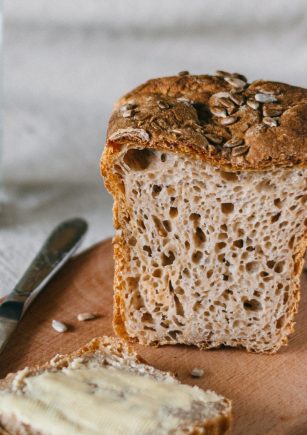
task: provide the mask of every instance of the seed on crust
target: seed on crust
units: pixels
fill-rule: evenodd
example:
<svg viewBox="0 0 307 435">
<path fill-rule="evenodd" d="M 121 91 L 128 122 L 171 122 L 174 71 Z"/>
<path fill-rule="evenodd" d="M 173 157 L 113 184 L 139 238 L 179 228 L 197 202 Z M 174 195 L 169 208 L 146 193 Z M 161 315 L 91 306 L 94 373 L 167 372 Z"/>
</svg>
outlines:
<svg viewBox="0 0 307 435">
<path fill-rule="evenodd" d="M 278 126 L 278 119 L 276 118 L 268 117 L 264 117 L 263 119 L 263 123 L 266 125 L 271 126 L 269 127 L 274 127 Z"/>
<path fill-rule="evenodd" d="M 233 148 L 242 145 L 244 142 L 244 140 L 236 137 L 233 137 L 233 138 L 229 140 L 225 143 L 224 143 L 223 147 L 228 148 Z"/>
<path fill-rule="evenodd" d="M 226 77 L 231 76 L 231 73 L 225 71 L 219 70 L 218 70 L 215 72 L 215 76 L 223 78 Z"/>
<path fill-rule="evenodd" d="M 255 93 L 255 100 L 261 103 L 269 103 L 276 102 L 278 101 L 276 97 L 274 95 L 270 94 L 257 93 L 256 95 Z"/>
<path fill-rule="evenodd" d="M 223 97 L 219 99 L 220 104 L 226 108 L 228 113 L 230 114 L 234 112 L 236 109 L 236 107 L 233 101 L 232 101 L 228 98 Z"/>
<path fill-rule="evenodd" d="M 256 101 L 252 99 L 248 99 L 246 102 L 247 105 L 251 108 L 255 110 L 257 110 L 259 108 L 260 104 Z"/>
<path fill-rule="evenodd" d="M 225 118 L 227 117 L 227 113 L 225 109 L 217 106 L 213 106 L 215 107 L 211 107 L 210 110 L 212 114 L 218 117 L 221 117 Z"/>
<path fill-rule="evenodd" d="M 164 109 L 168 109 L 170 107 L 169 104 L 164 101 L 160 100 L 159 99 L 157 103 L 159 108 L 163 110 Z"/>
<path fill-rule="evenodd" d="M 126 103 L 128 104 L 123 104 L 125 105 L 121 106 L 120 110 L 121 112 L 125 112 L 136 108 L 138 106 L 134 103 Z"/>
<path fill-rule="evenodd" d="M 245 100 L 244 97 L 241 93 L 230 93 L 229 98 L 236 104 L 240 106 L 243 105 Z"/>
<path fill-rule="evenodd" d="M 205 133 L 205 136 L 209 141 L 210 142 L 214 144 L 221 144 L 223 142 L 223 138 L 216 135 L 212 133 Z"/>
<path fill-rule="evenodd" d="M 238 146 L 232 149 L 232 156 L 236 157 L 239 156 L 246 154 L 249 149 L 249 146 L 245 145 L 241 145 L 243 146 Z"/>
<path fill-rule="evenodd" d="M 229 117 L 222 118 L 220 119 L 220 123 L 223 125 L 230 125 L 236 122 L 238 118 L 237 116 L 227 116 Z"/>
<path fill-rule="evenodd" d="M 246 81 L 245 81 L 241 79 L 236 77 L 230 76 L 231 77 L 226 77 L 223 79 L 229 83 L 229 84 L 235 88 L 244 88 L 246 85 Z"/>
<path fill-rule="evenodd" d="M 123 117 L 125 118 L 129 118 L 134 116 L 135 112 L 132 110 L 126 110 L 128 111 L 124 111 L 122 114 Z"/>
<path fill-rule="evenodd" d="M 275 108 L 275 105 L 269 106 L 264 105 L 263 108 L 263 115 L 266 117 L 276 117 L 281 115 L 283 111 L 281 107 L 280 106 L 276 106 Z"/>
<path fill-rule="evenodd" d="M 189 71 L 185 70 L 181 71 L 178 73 L 178 76 L 185 76 L 190 74 Z"/>
</svg>

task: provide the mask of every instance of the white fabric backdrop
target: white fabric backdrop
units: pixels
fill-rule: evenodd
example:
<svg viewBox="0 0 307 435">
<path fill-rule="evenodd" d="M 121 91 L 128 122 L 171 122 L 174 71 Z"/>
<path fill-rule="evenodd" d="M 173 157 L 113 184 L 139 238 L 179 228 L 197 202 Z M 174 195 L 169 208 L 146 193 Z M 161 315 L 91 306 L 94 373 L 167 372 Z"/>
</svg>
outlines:
<svg viewBox="0 0 307 435">
<path fill-rule="evenodd" d="M 197 73 L 205 72 L 212 73 L 216 69 L 237 70 L 247 75 L 249 79 L 266 78 L 307 86 L 307 23 L 306 2 L 302 0 L 249 1 L 241 0 L 104 0 L 5 0 L 4 75 L 4 118 L 5 126 L 2 164 L 0 170 L 5 188 L 0 216 L 0 295 L 6 293 L 17 280 L 49 231 L 62 219 L 78 215 L 86 217 L 90 223 L 90 229 L 84 248 L 112 234 L 111 213 L 111 199 L 105 191 L 100 180 L 98 163 L 103 144 L 107 120 L 114 102 L 121 94 L 148 78 L 161 75 L 170 75 L 184 69 Z"/>
</svg>

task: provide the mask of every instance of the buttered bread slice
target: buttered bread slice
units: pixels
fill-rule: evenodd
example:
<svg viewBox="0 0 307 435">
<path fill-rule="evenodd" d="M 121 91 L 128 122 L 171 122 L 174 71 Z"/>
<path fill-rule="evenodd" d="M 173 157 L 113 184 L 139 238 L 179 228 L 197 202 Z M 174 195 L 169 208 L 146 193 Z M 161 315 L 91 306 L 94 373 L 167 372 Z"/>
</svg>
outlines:
<svg viewBox="0 0 307 435">
<path fill-rule="evenodd" d="M 4 433 L 15 434 L 65 435 L 70 434 L 139 435 L 144 434 L 224 434 L 229 426 L 231 405 L 228 400 L 211 391 L 204 391 L 199 388 L 181 384 L 169 373 L 160 371 L 144 363 L 128 345 L 118 339 L 104 337 L 95 339 L 78 351 L 70 355 L 56 357 L 44 366 L 32 369 L 25 369 L 9 376 L 7 387 L 0 392 L 0 425 Z"/>
</svg>

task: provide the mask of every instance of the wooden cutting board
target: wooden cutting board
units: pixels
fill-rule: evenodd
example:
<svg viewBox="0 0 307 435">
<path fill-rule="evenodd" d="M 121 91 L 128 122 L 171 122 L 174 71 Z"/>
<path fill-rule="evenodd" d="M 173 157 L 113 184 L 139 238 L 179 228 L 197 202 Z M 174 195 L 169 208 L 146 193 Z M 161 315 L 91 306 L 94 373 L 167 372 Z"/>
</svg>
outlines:
<svg viewBox="0 0 307 435">
<path fill-rule="evenodd" d="M 148 348 L 137 346 L 138 353 L 151 364 L 161 369 L 176 372 L 182 382 L 213 390 L 233 400 L 234 414 L 233 434 L 239 435 L 303 435 L 307 435 L 307 280 L 305 275 L 296 331 L 290 341 L 289 346 L 283 349 L 276 355 L 266 355 L 250 354 L 243 350 L 227 349 L 204 351 L 184 346 L 170 346 L 158 348 Z M 97 335 L 112 335 L 112 292 L 113 266 L 111 241 L 107 240 L 71 260 L 34 302 L 24 317 L 0 358 L 0 376 L 4 377 L 8 373 L 29 366 L 45 362 L 57 353 L 66 353 L 78 348 Z M 63 334 L 56 333 L 51 327 L 51 319 L 57 319 L 69 324 L 69 331 Z M 98 319 L 86 322 L 77 322 L 76 315 L 83 311 L 96 312 Z M 200 380 L 191 378 L 190 373 L 194 367 L 204 367 L 204 376 Z"/>
</svg>

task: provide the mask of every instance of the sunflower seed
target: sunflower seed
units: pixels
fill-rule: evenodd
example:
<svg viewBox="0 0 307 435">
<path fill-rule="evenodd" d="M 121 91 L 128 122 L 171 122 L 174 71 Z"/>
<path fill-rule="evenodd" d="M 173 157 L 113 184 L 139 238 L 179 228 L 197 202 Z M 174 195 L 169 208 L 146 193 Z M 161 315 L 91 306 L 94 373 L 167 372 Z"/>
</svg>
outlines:
<svg viewBox="0 0 307 435">
<path fill-rule="evenodd" d="M 119 140 L 127 137 L 128 139 L 131 138 L 137 138 L 144 142 L 149 142 L 150 138 L 149 133 L 143 129 L 133 128 L 127 128 L 125 129 L 120 129 L 116 130 L 113 134 L 112 133 L 108 139 L 108 140 L 113 141 Z"/>
<path fill-rule="evenodd" d="M 52 319 L 52 328 L 56 331 L 60 333 L 66 332 L 68 328 L 67 327 L 65 324 L 59 321 L 54 319 L 53 321 Z"/>
<path fill-rule="evenodd" d="M 211 142 L 214 144 L 221 144 L 223 140 L 223 138 L 211 133 L 205 133 L 205 137 Z"/>
<path fill-rule="evenodd" d="M 218 117 L 221 117 L 226 118 L 227 114 L 226 110 L 223 108 L 219 108 L 221 107 L 213 106 L 215 107 L 211 107 L 210 110 L 212 114 Z"/>
<path fill-rule="evenodd" d="M 134 103 L 129 103 L 125 104 L 120 108 L 121 112 L 124 112 L 128 110 L 131 110 L 137 107 L 138 106 Z"/>
<path fill-rule="evenodd" d="M 230 93 L 228 92 L 217 92 L 219 93 L 212 94 L 211 98 L 214 99 L 226 98 L 230 97 Z"/>
<path fill-rule="evenodd" d="M 86 312 L 82 312 L 84 313 L 79 313 L 77 316 L 78 321 L 84 321 L 91 320 L 96 318 L 96 315 L 92 313 Z"/>
<path fill-rule="evenodd" d="M 278 119 L 276 118 L 268 117 L 264 117 L 263 119 L 263 123 L 266 125 L 271 126 L 269 127 L 274 127 L 278 126 Z"/>
<path fill-rule="evenodd" d="M 193 368 L 191 372 L 191 376 L 195 378 L 199 378 L 203 376 L 204 374 L 204 370 L 201 368 Z"/>
<path fill-rule="evenodd" d="M 264 105 L 263 108 L 263 115 L 266 117 L 276 117 L 281 115 L 282 113 L 282 108 L 278 106 L 279 107 L 269 106 L 269 107 Z"/>
<path fill-rule="evenodd" d="M 178 76 L 185 76 L 190 74 L 189 71 L 183 70 L 185 71 L 180 71 L 178 74 Z"/>
<path fill-rule="evenodd" d="M 246 82 L 239 78 L 230 76 L 231 77 L 225 77 L 224 80 L 226 81 L 232 86 L 236 88 L 242 88 L 246 86 Z"/>
<path fill-rule="evenodd" d="M 242 74 L 238 73 L 233 73 L 232 76 L 236 78 L 238 78 L 246 82 L 247 82 L 247 78 Z"/>
<path fill-rule="evenodd" d="M 222 118 L 220 119 L 220 123 L 223 125 L 230 125 L 236 122 L 237 121 L 237 117 L 235 116 L 227 116 L 229 117 Z"/>
<path fill-rule="evenodd" d="M 157 103 L 159 108 L 162 109 L 168 109 L 170 107 L 169 104 L 161 100 L 160 99 Z"/>
<path fill-rule="evenodd" d="M 245 142 L 242 139 L 234 137 L 235 138 L 233 138 L 229 140 L 225 143 L 224 143 L 223 147 L 226 148 L 233 148 L 241 145 Z"/>
<path fill-rule="evenodd" d="M 229 98 L 236 104 L 240 106 L 244 104 L 244 96 L 242 94 L 238 93 L 230 93 Z"/>
<path fill-rule="evenodd" d="M 132 110 L 128 110 L 124 112 L 123 111 L 122 116 L 125 118 L 129 118 L 134 116 L 135 112 Z"/>
<path fill-rule="evenodd" d="M 259 107 L 259 103 L 256 101 L 252 99 L 248 99 L 246 102 L 247 105 L 251 108 L 255 110 L 257 110 Z"/>
<path fill-rule="evenodd" d="M 193 103 L 193 101 L 188 99 L 189 98 L 183 97 L 179 97 L 178 99 L 177 97 L 177 101 L 184 103 L 187 105 L 192 105 Z"/>
<path fill-rule="evenodd" d="M 267 103 L 276 102 L 278 101 L 274 95 L 270 94 L 257 93 L 255 96 L 255 100 L 261 103 Z"/>
<path fill-rule="evenodd" d="M 225 77 L 231 76 L 231 73 L 225 71 L 219 70 L 218 70 L 215 72 L 215 76 L 224 78 Z"/>
<path fill-rule="evenodd" d="M 222 98 L 219 99 L 220 104 L 222 104 L 227 110 L 229 114 L 233 113 L 235 111 L 236 107 L 235 105 L 230 99 L 222 97 Z"/>
<path fill-rule="evenodd" d="M 248 151 L 249 147 L 250 146 L 244 145 L 240 146 L 238 146 L 232 149 L 232 156 L 236 157 L 239 156 L 243 155 L 244 154 Z"/>
</svg>

